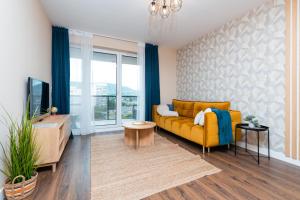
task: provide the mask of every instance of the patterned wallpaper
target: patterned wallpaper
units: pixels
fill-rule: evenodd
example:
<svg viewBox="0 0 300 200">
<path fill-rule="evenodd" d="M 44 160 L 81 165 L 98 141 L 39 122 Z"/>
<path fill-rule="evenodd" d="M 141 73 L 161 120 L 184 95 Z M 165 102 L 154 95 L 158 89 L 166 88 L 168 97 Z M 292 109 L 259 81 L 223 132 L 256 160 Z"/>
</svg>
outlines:
<svg viewBox="0 0 300 200">
<path fill-rule="evenodd" d="M 275 6 L 271 1 L 251 11 L 241 18 L 233 20 L 227 23 L 219 29 L 208 34 L 189 44 L 178 50 L 177 55 L 177 94 L 179 99 L 214 101 L 231 101 L 232 104 L 231 108 L 236 109 L 241 111 L 243 116 L 249 114 L 253 114 L 257 116 L 261 124 L 270 126 L 270 133 L 271 149 L 282 153 L 284 148 L 285 86 L 285 12 L 284 4 Z M 251 134 L 250 143 L 256 144 L 256 138 L 254 134 Z M 266 146 L 266 137 L 261 137 L 261 143 Z"/>
</svg>

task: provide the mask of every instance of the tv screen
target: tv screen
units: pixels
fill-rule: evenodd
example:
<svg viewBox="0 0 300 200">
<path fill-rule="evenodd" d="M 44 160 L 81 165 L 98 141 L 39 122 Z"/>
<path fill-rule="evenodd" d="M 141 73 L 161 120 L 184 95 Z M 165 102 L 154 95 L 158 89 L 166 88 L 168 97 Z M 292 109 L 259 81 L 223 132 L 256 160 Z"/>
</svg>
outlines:
<svg viewBox="0 0 300 200">
<path fill-rule="evenodd" d="M 29 104 L 30 114 L 30 118 L 34 117 L 38 117 L 44 114 L 48 113 L 49 103 L 49 84 L 45 82 L 29 77 L 28 80 L 28 92 Z"/>
</svg>

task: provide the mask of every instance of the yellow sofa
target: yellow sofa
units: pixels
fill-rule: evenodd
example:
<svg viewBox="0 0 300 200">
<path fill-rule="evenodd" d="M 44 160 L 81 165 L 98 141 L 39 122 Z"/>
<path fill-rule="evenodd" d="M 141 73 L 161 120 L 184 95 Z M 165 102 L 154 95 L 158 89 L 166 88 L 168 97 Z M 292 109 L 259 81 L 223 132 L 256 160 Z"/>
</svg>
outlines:
<svg viewBox="0 0 300 200">
<path fill-rule="evenodd" d="M 157 106 L 159 105 L 154 105 L 152 110 L 153 120 L 157 125 L 159 127 L 177 135 L 199 144 L 203 146 L 203 153 L 205 153 L 205 148 L 207 147 L 209 153 L 210 147 L 219 146 L 218 126 L 216 114 L 212 112 L 205 114 L 205 121 L 204 126 L 194 125 L 194 119 L 197 113 L 208 108 L 215 108 L 229 111 L 232 121 L 232 125 L 233 139 L 235 135 L 235 125 L 241 122 L 241 113 L 238 111 L 230 110 L 230 102 L 216 102 L 186 101 L 173 99 L 174 110 L 178 112 L 179 117 L 170 117 L 160 116 L 157 112 Z M 237 140 L 239 139 L 240 135 L 240 131 L 238 131 Z"/>
</svg>

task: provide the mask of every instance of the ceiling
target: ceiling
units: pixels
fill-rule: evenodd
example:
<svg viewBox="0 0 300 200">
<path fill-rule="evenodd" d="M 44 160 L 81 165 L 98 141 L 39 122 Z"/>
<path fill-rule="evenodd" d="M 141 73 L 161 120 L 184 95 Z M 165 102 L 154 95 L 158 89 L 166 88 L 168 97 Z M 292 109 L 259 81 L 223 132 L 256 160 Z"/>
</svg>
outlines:
<svg viewBox="0 0 300 200">
<path fill-rule="evenodd" d="M 106 36 L 135 41 L 149 42 L 170 47 L 178 48 L 202 35 L 218 28 L 228 21 L 241 16 L 250 10 L 262 4 L 268 0 L 183 0 L 183 7 L 179 12 L 165 20 L 156 17 L 150 17 L 148 10 L 149 0 L 41 0 L 42 3 L 49 17 L 53 24 Z"/>
</svg>

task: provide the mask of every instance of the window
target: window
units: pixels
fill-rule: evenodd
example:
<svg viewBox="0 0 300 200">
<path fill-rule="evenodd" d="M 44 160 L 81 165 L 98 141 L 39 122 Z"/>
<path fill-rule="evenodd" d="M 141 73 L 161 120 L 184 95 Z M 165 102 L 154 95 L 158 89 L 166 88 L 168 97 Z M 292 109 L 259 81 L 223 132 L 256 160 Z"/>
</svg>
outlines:
<svg viewBox="0 0 300 200">
<path fill-rule="evenodd" d="M 139 67 L 137 64 L 137 59 L 136 57 L 128 56 L 122 56 L 122 109 L 122 121 L 124 122 L 137 119 L 137 113 L 139 86 L 139 82 L 140 72 Z"/>
<path fill-rule="evenodd" d="M 93 59 L 91 63 L 91 86 L 92 104 L 94 123 L 96 125 L 105 125 L 116 124 L 117 114 L 117 59 L 117 55 L 98 52 L 93 52 Z"/>
<path fill-rule="evenodd" d="M 83 65 L 83 60 L 81 57 L 80 48 L 71 47 L 70 54 L 71 75 L 70 79 L 71 105 L 72 127 L 73 129 L 80 128 L 80 113 L 82 110 L 82 98 L 84 98 L 83 82 L 88 82 L 90 90 L 88 95 L 90 99 L 90 107 L 91 125 L 99 128 L 109 126 L 120 126 L 122 123 L 139 119 L 140 105 L 140 88 L 141 72 L 137 60 L 137 55 L 120 52 L 109 51 L 94 49 L 92 58 L 89 63 L 88 70 Z M 84 76 L 82 75 L 88 71 L 89 76 Z"/>
</svg>

